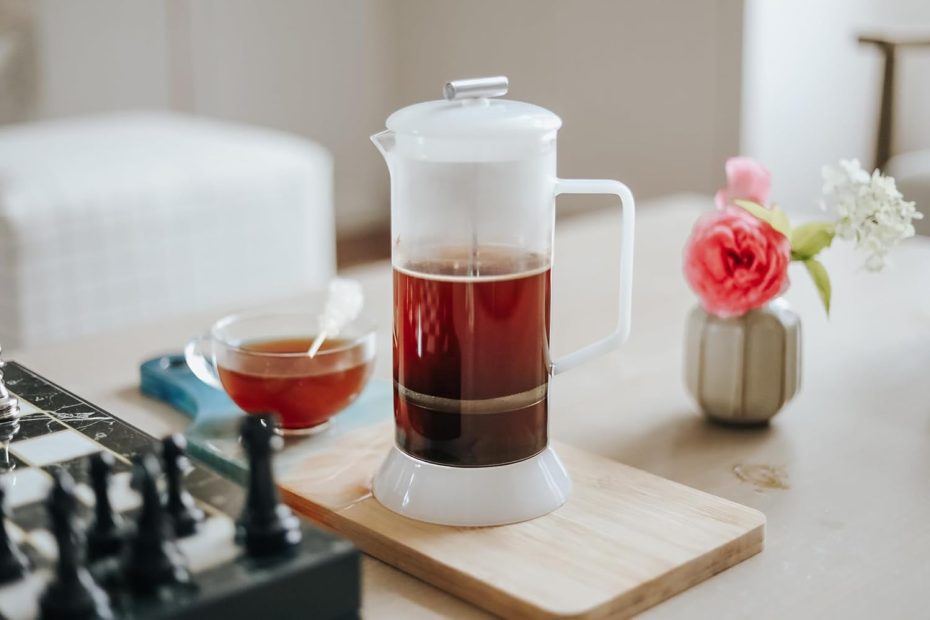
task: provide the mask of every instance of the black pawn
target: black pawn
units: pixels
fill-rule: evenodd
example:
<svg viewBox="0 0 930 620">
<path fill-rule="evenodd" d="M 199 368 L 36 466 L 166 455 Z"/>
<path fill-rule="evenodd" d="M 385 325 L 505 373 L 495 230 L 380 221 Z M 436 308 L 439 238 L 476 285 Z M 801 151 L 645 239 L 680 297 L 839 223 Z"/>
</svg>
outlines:
<svg viewBox="0 0 930 620">
<path fill-rule="evenodd" d="M 119 554 L 122 549 L 124 541 L 124 530 L 121 518 L 113 511 L 108 492 L 114 463 L 114 456 L 107 452 L 98 452 L 90 457 L 89 470 L 91 482 L 95 496 L 94 518 L 89 528 L 87 540 L 88 556 L 91 561 Z"/>
<path fill-rule="evenodd" d="M 166 478 L 167 488 L 165 507 L 169 517 L 173 525 L 176 536 L 181 537 L 189 536 L 195 533 L 205 518 L 203 511 L 197 508 L 191 495 L 184 489 L 183 478 L 190 465 L 185 453 L 186 447 L 186 441 L 181 434 L 171 434 L 162 441 L 162 454 Z"/>
<path fill-rule="evenodd" d="M 241 436 L 249 462 L 249 478 L 246 502 L 240 521 L 241 537 L 244 541 L 247 553 L 251 556 L 256 557 L 285 553 L 300 543 L 301 533 L 299 521 L 286 506 L 279 501 L 272 469 L 272 452 L 280 446 L 281 440 L 274 432 L 274 416 L 270 414 L 245 416 L 241 426 Z"/>
<path fill-rule="evenodd" d="M 74 493 L 74 482 L 70 475 L 62 469 L 52 473 L 54 483 L 47 502 L 52 531 L 57 543 L 58 555 L 56 574 L 40 598 L 40 617 L 44 620 L 92 620 L 113 618 L 108 596 L 95 582 L 83 563 L 82 548 L 76 517 L 77 502 Z"/>
<path fill-rule="evenodd" d="M 163 509 L 157 483 L 159 472 L 158 462 L 154 454 L 137 455 L 134 461 L 134 482 L 142 498 L 142 506 L 134 533 L 128 542 L 128 548 L 124 557 L 126 574 L 130 585 L 134 591 L 146 594 L 155 593 L 160 587 L 189 582 L 190 578 L 184 559 L 175 543 L 173 531 Z"/>
<path fill-rule="evenodd" d="M 0 483 L 0 584 L 25 576 L 28 568 L 28 562 L 25 556 L 9 535 L 6 521 L 9 517 L 8 511 L 6 507 L 6 483 Z"/>
</svg>

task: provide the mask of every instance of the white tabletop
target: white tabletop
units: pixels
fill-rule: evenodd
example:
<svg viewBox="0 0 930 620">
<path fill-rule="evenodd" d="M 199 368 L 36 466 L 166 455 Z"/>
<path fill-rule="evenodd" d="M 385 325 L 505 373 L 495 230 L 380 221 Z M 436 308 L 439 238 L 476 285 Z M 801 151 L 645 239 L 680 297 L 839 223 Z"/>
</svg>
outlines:
<svg viewBox="0 0 930 620">
<path fill-rule="evenodd" d="M 681 381 L 684 318 L 695 301 L 681 275 L 681 249 L 696 215 L 712 205 L 707 197 L 681 196 L 642 206 L 638 218 L 632 338 L 623 349 L 556 378 L 551 389 L 550 424 L 552 437 L 756 508 L 768 515 L 766 551 L 646 612 L 645 617 L 670 618 L 877 617 L 924 617 L 927 613 L 930 540 L 930 239 L 907 240 L 894 256 L 894 264 L 878 276 L 860 270 L 861 258 L 839 244 L 823 258 L 834 280 L 833 313 L 828 321 L 803 268 L 792 266 L 792 287 L 786 296 L 803 318 L 803 375 L 801 392 L 766 430 L 735 430 L 707 424 L 697 413 Z M 188 421 L 180 414 L 138 394 L 138 363 L 159 353 L 179 350 L 187 338 L 204 329 L 219 313 L 169 321 L 7 355 L 153 434 L 182 428 Z M 618 212 L 606 210 L 568 220 L 558 225 L 553 283 L 552 337 L 554 354 L 564 353 L 608 331 L 616 311 Z M 478 609 L 368 557 L 364 563 L 364 614 L 366 618 L 484 617 Z M 363 282 L 370 314 L 380 323 L 378 375 L 390 377 L 391 280 L 387 262 L 348 272 Z M 768 465 L 789 488 L 770 488 L 742 480 L 734 468 Z"/>
</svg>

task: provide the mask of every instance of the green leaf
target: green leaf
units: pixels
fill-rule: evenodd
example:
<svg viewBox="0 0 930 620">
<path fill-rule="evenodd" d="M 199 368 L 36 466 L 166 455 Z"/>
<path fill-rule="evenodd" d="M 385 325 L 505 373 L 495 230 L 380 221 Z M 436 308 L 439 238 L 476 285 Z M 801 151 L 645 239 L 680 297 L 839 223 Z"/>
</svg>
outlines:
<svg viewBox="0 0 930 620">
<path fill-rule="evenodd" d="M 812 258 L 824 249 L 830 246 L 835 235 L 834 224 L 830 222 L 808 222 L 797 227 L 792 231 L 791 240 L 792 260 L 805 261 Z"/>
<path fill-rule="evenodd" d="M 825 309 L 827 315 L 829 316 L 831 299 L 831 285 L 828 273 L 822 263 L 813 258 L 804 260 L 804 264 L 814 283 L 817 289 Z"/>
<path fill-rule="evenodd" d="M 787 214 L 777 205 L 773 203 L 770 208 L 770 212 L 772 213 L 772 222 L 769 223 L 779 232 L 783 234 L 786 238 L 790 239 L 792 234 L 792 228 Z"/>
<path fill-rule="evenodd" d="M 791 228 L 789 220 L 786 214 L 777 205 L 773 205 L 768 209 L 752 201 L 737 199 L 733 203 L 744 209 L 756 217 L 768 223 L 777 231 L 789 239 L 791 238 Z"/>
</svg>

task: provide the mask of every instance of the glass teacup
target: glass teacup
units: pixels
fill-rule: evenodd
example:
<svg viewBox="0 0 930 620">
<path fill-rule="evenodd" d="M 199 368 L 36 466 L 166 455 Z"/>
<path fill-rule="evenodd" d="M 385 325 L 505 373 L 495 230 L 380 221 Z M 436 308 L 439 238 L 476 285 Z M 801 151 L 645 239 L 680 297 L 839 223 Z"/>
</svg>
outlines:
<svg viewBox="0 0 930 620">
<path fill-rule="evenodd" d="M 323 429 L 331 418 L 355 400 L 363 390 L 373 371 L 376 347 L 375 325 L 361 317 L 346 325 L 336 337 L 328 338 L 313 358 L 307 353 L 318 331 L 318 319 L 311 312 L 283 312 L 279 313 L 250 313 L 231 315 L 217 321 L 207 333 L 190 341 L 184 349 L 188 366 L 201 381 L 226 392 L 239 407 L 249 413 L 276 413 L 284 433 L 307 434 Z"/>
</svg>

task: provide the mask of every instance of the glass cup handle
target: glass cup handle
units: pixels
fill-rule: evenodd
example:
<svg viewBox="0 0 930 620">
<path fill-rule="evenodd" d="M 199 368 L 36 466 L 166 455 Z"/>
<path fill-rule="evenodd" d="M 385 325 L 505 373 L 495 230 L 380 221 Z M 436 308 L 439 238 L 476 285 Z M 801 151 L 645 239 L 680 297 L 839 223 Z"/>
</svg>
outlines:
<svg viewBox="0 0 930 620">
<path fill-rule="evenodd" d="M 190 369 L 197 378 L 204 383 L 218 390 L 224 390 L 218 376 L 214 360 L 212 355 L 208 356 L 204 354 L 205 345 L 209 343 L 211 339 L 209 334 L 203 334 L 190 340 L 185 347 L 184 352 L 184 356 L 187 364 Z"/>
<path fill-rule="evenodd" d="M 620 198 L 622 217 L 622 225 L 618 316 L 615 328 L 609 335 L 555 360 L 551 364 L 551 374 L 555 375 L 573 368 L 588 360 L 617 348 L 628 338 L 631 324 L 631 303 L 633 271 L 635 205 L 633 194 L 625 184 L 613 180 L 556 179 L 555 195 L 566 194 L 611 194 Z"/>
</svg>

